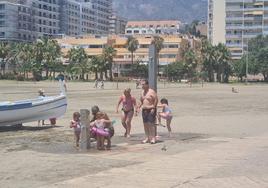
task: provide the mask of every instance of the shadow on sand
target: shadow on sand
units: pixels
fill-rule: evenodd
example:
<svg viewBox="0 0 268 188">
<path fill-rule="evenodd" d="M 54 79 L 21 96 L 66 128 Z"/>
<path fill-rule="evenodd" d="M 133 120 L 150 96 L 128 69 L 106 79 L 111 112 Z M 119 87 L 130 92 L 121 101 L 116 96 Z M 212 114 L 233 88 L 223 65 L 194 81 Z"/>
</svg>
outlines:
<svg viewBox="0 0 268 188">
<path fill-rule="evenodd" d="M 0 132 L 4 132 L 19 131 L 38 131 L 50 129 L 59 127 L 61 126 L 53 126 L 55 125 L 51 126 L 52 125 L 39 126 L 33 127 L 35 126 L 24 126 L 20 124 L 16 125 L 6 126 L 0 126 Z"/>
</svg>

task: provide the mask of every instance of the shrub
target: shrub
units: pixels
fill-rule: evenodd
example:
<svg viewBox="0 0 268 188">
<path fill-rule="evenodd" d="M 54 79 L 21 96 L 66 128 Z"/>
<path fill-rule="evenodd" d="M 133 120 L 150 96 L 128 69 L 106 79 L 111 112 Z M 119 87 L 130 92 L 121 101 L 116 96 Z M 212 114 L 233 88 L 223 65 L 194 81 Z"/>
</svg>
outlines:
<svg viewBox="0 0 268 188">
<path fill-rule="evenodd" d="M 26 78 L 22 75 L 17 75 L 16 80 L 19 81 L 24 81 L 25 79 Z"/>
<path fill-rule="evenodd" d="M 115 82 L 127 82 L 131 80 L 127 77 L 116 77 L 112 80 Z"/>
</svg>

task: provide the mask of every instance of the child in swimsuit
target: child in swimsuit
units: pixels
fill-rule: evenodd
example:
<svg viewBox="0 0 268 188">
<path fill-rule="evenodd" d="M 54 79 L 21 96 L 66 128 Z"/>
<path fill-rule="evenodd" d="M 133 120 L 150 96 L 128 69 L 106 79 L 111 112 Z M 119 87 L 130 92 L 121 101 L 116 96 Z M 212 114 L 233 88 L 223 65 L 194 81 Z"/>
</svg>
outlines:
<svg viewBox="0 0 268 188">
<path fill-rule="evenodd" d="M 105 115 L 105 113 L 99 112 L 96 115 L 96 120 L 94 121 L 90 124 L 92 133 L 96 135 L 97 143 L 97 149 L 100 150 L 104 150 L 104 141 L 105 137 L 111 137 L 108 125 L 112 124 L 112 121 L 108 120 L 106 120 Z M 110 142 L 109 146 L 111 144 Z M 109 149 L 108 146 L 107 149 Z"/>
<path fill-rule="evenodd" d="M 79 112 L 74 112 L 73 114 L 73 118 L 70 122 L 70 128 L 73 128 L 74 130 L 74 134 L 77 148 L 79 145 L 81 130 L 80 114 Z"/>
<path fill-rule="evenodd" d="M 159 124 L 162 125 L 161 122 L 161 120 L 162 118 L 166 120 L 166 125 L 169 133 L 169 137 L 171 137 L 171 125 L 170 127 L 171 122 L 173 115 L 172 117 L 172 112 L 169 106 L 168 105 L 168 100 L 164 98 L 160 100 L 160 105 L 157 106 L 161 108 L 162 108 L 162 112 L 159 112 L 158 115 L 157 114 Z"/>
</svg>

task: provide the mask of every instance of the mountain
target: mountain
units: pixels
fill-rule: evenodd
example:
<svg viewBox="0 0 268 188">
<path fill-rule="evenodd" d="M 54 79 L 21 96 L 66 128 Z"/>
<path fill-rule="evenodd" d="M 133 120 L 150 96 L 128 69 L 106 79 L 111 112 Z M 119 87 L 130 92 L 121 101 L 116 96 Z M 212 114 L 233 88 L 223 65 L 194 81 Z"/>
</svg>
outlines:
<svg viewBox="0 0 268 188">
<path fill-rule="evenodd" d="M 130 20 L 156 20 L 177 19 L 189 23 L 196 19 L 202 21 L 206 21 L 207 13 L 207 0 L 113 0 L 113 5 L 114 9 L 118 12 L 118 14 Z"/>
</svg>

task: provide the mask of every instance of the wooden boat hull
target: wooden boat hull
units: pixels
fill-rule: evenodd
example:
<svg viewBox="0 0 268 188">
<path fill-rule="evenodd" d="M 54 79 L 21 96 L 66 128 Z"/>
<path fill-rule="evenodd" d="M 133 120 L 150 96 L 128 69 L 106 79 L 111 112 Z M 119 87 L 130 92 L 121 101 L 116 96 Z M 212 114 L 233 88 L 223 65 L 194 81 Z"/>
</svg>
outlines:
<svg viewBox="0 0 268 188">
<path fill-rule="evenodd" d="M 0 103 L 0 126 L 10 125 L 14 125 L 19 124 L 31 122 L 39 120 L 45 120 L 53 118 L 57 118 L 64 115 L 66 111 L 67 107 L 67 100 L 65 95 L 58 95 L 60 96 L 48 97 L 40 97 L 36 99 L 32 100 L 19 101 L 12 103 L 4 102 L 6 103 Z"/>
</svg>

